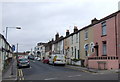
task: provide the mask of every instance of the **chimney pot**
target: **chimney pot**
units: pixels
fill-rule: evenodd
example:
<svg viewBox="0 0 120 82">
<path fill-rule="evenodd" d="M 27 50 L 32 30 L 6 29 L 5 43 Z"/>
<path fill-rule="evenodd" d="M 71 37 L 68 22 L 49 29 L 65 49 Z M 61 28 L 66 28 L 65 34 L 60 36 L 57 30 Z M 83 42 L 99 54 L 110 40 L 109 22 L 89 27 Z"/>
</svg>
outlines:
<svg viewBox="0 0 120 82">
<path fill-rule="evenodd" d="M 69 34 L 69 30 L 66 31 L 66 36 L 70 35 Z"/>
<path fill-rule="evenodd" d="M 77 26 L 74 26 L 74 32 L 77 32 L 78 30 Z"/>
<path fill-rule="evenodd" d="M 58 32 L 55 36 L 55 40 L 58 40 L 59 38 L 59 34 Z"/>
<path fill-rule="evenodd" d="M 94 24 L 99 20 L 95 18 L 91 20 L 91 24 Z"/>
</svg>

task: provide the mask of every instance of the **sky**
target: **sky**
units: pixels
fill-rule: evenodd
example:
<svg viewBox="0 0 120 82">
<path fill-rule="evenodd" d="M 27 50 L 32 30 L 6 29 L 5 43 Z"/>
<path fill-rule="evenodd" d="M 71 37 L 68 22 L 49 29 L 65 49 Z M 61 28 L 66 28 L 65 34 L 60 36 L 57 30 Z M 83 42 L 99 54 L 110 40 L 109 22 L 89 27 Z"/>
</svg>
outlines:
<svg viewBox="0 0 120 82">
<path fill-rule="evenodd" d="M 2 29 L 1 33 L 4 35 L 5 35 L 5 28 L 8 27 L 13 27 L 20 26 L 21 28 L 20 30 L 13 28 L 8 28 L 8 31 L 7 40 L 10 44 L 17 45 L 18 42 L 20 52 L 23 51 L 31 50 L 31 48 L 33 48 L 40 42 L 47 42 L 53 38 L 55 38 L 55 34 L 58 32 L 60 36 L 65 36 L 66 32 L 66 30 L 69 30 L 71 34 L 73 31 L 74 26 L 77 26 L 79 30 L 80 29 L 90 24 L 92 19 L 94 18 L 101 19 L 117 11 L 118 11 L 118 1 L 120 0 L 70 0 L 53 0 L 42 0 L 39 2 L 31 2 L 31 0 L 28 2 L 29 1 L 23 2 L 16 2 L 8 1 L 10 2 L 5 1 L 1 3 L 0 2 L 0 7 L 1 7 L 0 11 L 2 11 L 2 26 L 1 30 Z"/>
</svg>

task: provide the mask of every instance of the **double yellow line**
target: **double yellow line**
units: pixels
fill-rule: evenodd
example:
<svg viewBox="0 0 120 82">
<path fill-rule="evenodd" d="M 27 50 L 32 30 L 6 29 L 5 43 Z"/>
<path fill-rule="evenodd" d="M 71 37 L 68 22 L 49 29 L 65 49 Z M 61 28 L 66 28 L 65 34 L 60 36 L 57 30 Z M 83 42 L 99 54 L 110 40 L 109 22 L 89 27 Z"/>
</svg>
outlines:
<svg viewBox="0 0 120 82">
<path fill-rule="evenodd" d="M 19 80 L 24 80 L 23 73 L 22 69 L 18 69 L 18 72 Z"/>
</svg>

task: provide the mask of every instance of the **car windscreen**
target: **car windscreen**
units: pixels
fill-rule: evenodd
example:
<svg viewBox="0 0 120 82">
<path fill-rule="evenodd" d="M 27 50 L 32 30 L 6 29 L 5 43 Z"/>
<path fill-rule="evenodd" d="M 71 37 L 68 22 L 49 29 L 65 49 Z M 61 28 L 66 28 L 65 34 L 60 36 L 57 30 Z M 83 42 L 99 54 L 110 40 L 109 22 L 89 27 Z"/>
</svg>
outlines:
<svg viewBox="0 0 120 82">
<path fill-rule="evenodd" d="M 63 56 L 65 55 L 57 55 L 57 58 L 62 59 L 66 58 Z"/>
<path fill-rule="evenodd" d="M 19 61 L 28 61 L 28 59 L 19 59 Z"/>
</svg>

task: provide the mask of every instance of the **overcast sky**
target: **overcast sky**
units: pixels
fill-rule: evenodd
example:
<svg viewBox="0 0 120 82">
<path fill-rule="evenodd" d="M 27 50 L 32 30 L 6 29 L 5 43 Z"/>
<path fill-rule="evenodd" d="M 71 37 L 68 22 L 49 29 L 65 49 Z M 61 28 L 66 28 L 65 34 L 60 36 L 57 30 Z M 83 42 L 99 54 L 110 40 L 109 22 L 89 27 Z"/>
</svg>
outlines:
<svg viewBox="0 0 120 82">
<path fill-rule="evenodd" d="M 73 25 L 78 26 L 78 30 L 79 29 L 90 24 L 91 23 L 91 19 L 95 18 L 100 19 L 113 13 L 117 11 L 118 9 L 118 1 L 120 0 L 79 0 L 63 1 L 65 0 L 59 1 L 53 1 L 49 0 L 49 2 L 44 0 L 41 2 L 6 2 L 2 3 L 2 26 L 4 31 L 5 29 L 5 27 L 11 27 L 20 26 L 23 28 L 20 30 L 18 30 L 11 28 L 8 29 L 8 43 L 16 45 L 18 42 L 19 46 L 19 51 L 25 51 L 35 47 L 38 42 L 47 42 L 53 38 L 54 38 L 56 33 L 59 32 L 59 34 L 65 36 L 65 33 L 67 29 L 70 30 L 71 34 L 73 31 Z"/>
</svg>

